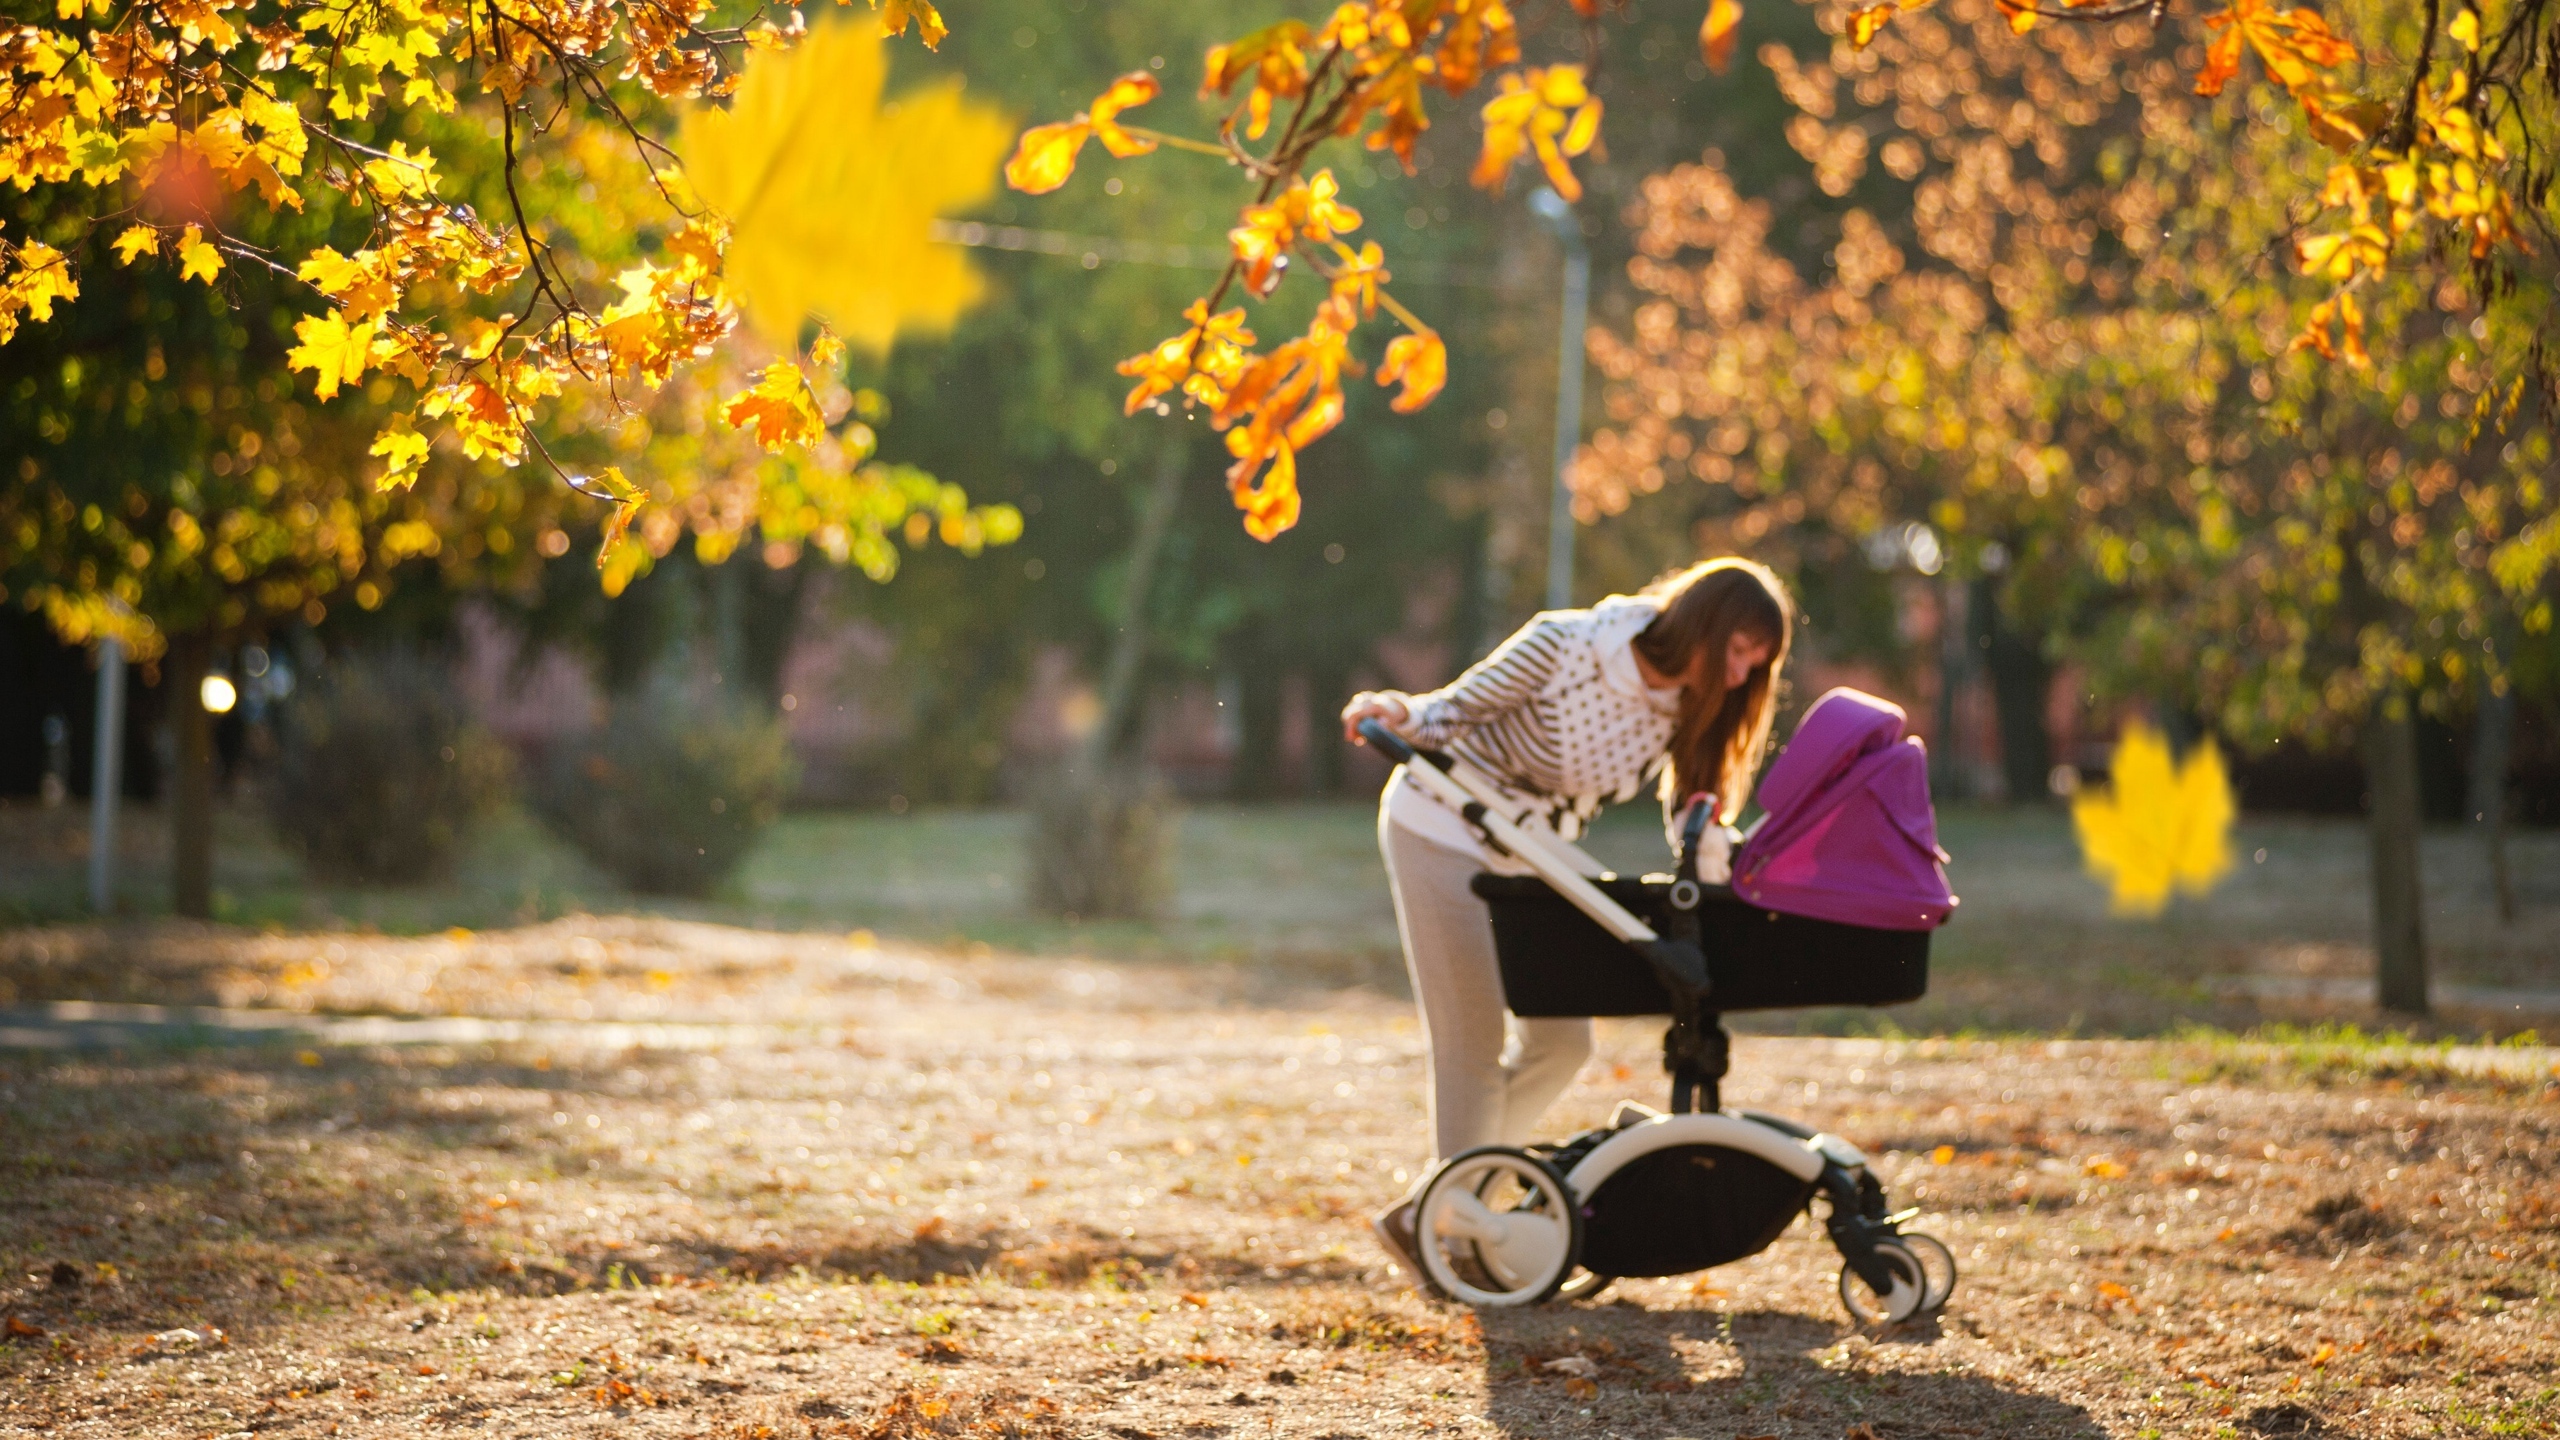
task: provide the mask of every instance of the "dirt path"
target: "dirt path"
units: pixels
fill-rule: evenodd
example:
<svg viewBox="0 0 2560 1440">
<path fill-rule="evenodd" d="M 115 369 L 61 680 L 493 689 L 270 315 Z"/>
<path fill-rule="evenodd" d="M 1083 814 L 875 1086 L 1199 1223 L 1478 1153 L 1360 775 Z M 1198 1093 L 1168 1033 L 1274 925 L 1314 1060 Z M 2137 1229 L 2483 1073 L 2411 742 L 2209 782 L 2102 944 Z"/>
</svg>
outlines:
<svg viewBox="0 0 2560 1440">
<path fill-rule="evenodd" d="M 751 1027 L 708 1049 L 588 1048 L 563 1024 L 488 1043 L 29 1054 L 0 1060 L 0 1432 L 111 1435 L 1270 1435 L 2019 1436 L 2560 1434 L 2560 1078 L 2520 1064 L 2466 1077 L 2420 1057 L 2220 1047 L 1744 1039 L 1728 1100 L 1794 1113 L 1859 1141 L 1968 1269 L 1945 1322 L 1874 1333 L 1850 1328 L 1833 1293 L 1837 1259 L 1803 1223 L 1766 1255 L 1699 1279 L 1623 1283 L 1598 1305 L 1479 1316 L 1423 1299 L 1383 1265 L 1359 1219 L 1398 1190 L 1420 1134 L 1420 1038 L 1400 1006 L 1218 974 L 1023 964 L 650 921 L 569 921 L 522 932 L 403 941 L 169 933 L 148 942 L 269 1007 Z M 1554 1119 L 1558 1133 L 1657 1090 L 1649 1026 L 1605 1029 L 1603 1053 Z"/>
</svg>

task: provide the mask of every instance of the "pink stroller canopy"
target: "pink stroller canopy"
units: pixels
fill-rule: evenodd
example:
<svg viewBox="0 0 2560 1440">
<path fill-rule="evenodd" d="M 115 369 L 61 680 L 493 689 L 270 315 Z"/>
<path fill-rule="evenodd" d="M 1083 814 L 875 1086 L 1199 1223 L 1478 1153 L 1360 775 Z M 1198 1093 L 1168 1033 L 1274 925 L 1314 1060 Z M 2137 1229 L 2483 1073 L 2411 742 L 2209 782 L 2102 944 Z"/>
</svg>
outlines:
<svg viewBox="0 0 2560 1440">
<path fill-rule="evenodd" d="M 1758 790 L 1765 817 L 1733 857 L 1733 887 L 1738 896 L 1767 910 L 1882 929 L 1923 930 L 1942 924 L 1958 901 L 1949 891 L 1928 791 L 1926 752 L 1919 738 L 1905 736 L 1906 713 L 1889 701 L 1841 687 L 1825 694 L 1809 709 Z"/>
</svg>

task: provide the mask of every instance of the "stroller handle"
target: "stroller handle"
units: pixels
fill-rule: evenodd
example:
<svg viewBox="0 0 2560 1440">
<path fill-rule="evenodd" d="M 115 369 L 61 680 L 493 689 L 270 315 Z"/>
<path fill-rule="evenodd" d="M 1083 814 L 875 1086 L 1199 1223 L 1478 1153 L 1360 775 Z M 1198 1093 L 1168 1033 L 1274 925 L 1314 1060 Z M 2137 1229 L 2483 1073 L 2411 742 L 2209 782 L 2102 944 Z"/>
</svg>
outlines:
<svg viewBox="0 0 2560 1440">
<path fill-rule="evenodd" d="M 1417 751 L 1409 742 L 1376 719 L 1364 719 L 1357 725 L 1357 731 L 1364 741 L 1398 763 L 1409 764 L 1415 760 Z"/>
</svg>

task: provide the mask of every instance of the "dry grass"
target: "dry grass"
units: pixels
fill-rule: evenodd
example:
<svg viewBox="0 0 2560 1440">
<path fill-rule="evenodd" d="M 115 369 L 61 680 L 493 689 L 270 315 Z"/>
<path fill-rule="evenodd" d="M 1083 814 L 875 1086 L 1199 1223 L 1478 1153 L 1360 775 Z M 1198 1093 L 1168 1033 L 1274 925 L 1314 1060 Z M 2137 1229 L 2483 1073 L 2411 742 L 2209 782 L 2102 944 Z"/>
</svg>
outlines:
<svg viewBox="0 0 2560 1440">
<path fill-rule="evenodd" d="M 1728 1100 L 1796 1113 L 1862 1142 L 1969 1272 L 1945 1321 L 1871 1334 L 1847 1326 L 1832 1291 L 1837 1258 L 1802 1224 L 1766 1255 L 1701 1278 L 1625 1283 L 1596 1306 L 1475 1315 L 1423 1299 L 1383 1265 L 1360 1218 L 1395 1194 L 1419 1157 L 1421 1041 L 1404 1006 L 1364 992 L 1290 991 L 1195 966 L 1151 970 L 949 954 L 644 918 L 572 921 L 462 937 L 260 936 L 189 928 L 2 936 L 20 973 L 192 975 L 210 998 L 327 1010 L 728 1021 L 735 1043 L 694 1054 L 580 1048 L 144 1051 L 0 1060 L 0 1431 L 88 1436 L 245 1434 L 1270 1436 L 1593 1435 L 1832 1437 L 2560 1434 L 2560 1075 L 2493 1078 L 2280 1045 L 1743 1039 Z M 1601 1056 L 1554 1118 L 1559 1132 L 1656 1090 L 1649 1025 L 1607 1028 Z M 1589 1383 L 1545 1366 L 1570 1354 L 1594 1362 Z"/>
</svg>

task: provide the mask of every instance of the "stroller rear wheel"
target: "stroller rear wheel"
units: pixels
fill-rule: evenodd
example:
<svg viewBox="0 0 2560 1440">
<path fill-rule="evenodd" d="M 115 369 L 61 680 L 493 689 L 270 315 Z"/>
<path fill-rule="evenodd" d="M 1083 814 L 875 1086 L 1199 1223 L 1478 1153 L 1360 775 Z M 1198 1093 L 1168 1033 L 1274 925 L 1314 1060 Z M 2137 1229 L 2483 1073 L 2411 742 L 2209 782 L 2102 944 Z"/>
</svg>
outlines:
<svg viewBox="0 0 2560 1440">
<path fill-rule="evenodd" d="M 1893 1274 L 1893 1285 L 1880 1293 L 1851 1266 L 1843 1265 L 1838 1282 L 1840 1298 L 1854 1320 L 1863 1325 L 1897 1324 L 1921 1312 L 1929 1280 L 1921 1260 L 1898 1237 L 1877 1240 L 1874 1253 Z"/>
<path fill-rule="evenodd" d="M 1561 1174 L 1538 1158 L 1511 1147 L 1485 1146 L 1463 1152 L 1445 1163 L 1424 1187 L 1415 1207 L 1415 1241 L 1424 1278 L 1439 1295 L 1471 1305 L 1506 1308 L 1534 1304 L 1553 1296 L 1573 1268 L 1581 1242 L 1581 1217 Z"/>
<path fill-rule="evenodd" d="M 1617 1277 L 1580 1269 L 1573 1277 L 1558 1288 L 1553 1298 L 1568 1303 L 1588 1300 L 1608 1288 Z"/>
</svg>

